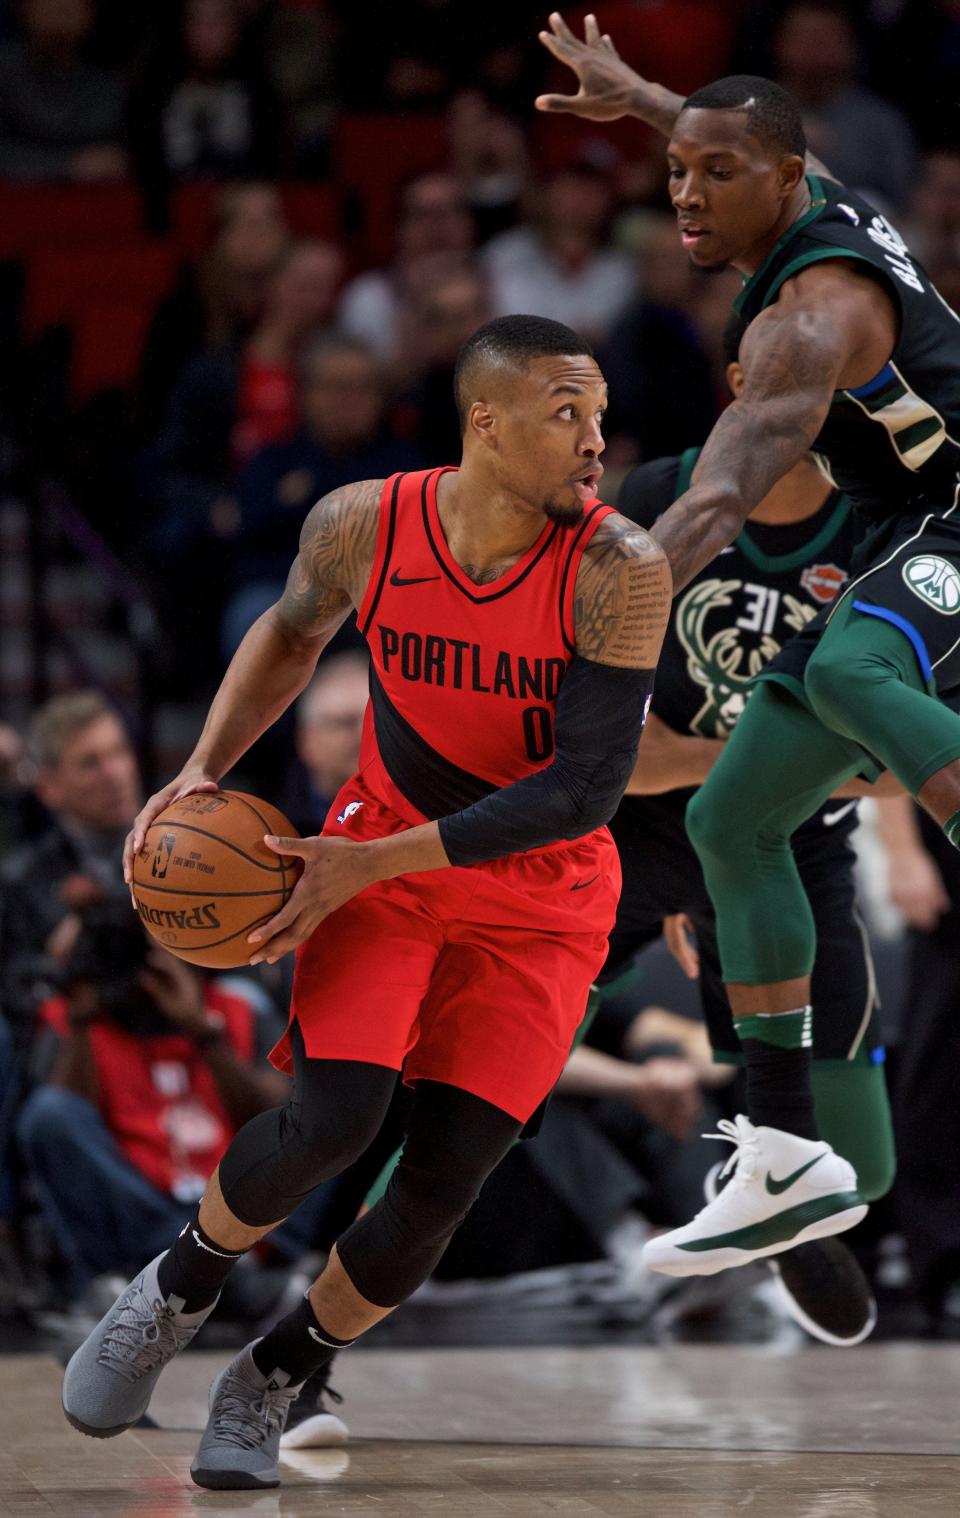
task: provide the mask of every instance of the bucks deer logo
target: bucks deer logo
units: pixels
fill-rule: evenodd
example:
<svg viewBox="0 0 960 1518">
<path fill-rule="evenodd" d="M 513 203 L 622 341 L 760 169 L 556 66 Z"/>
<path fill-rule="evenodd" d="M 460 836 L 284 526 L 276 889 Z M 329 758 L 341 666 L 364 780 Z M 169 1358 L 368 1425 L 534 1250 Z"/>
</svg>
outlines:
<svg viewBox="0 0 960 1518">
<path fill-rule="evenodd" d="M 792 631 L 799 631 L 815 614 L 814 608 L 792 596 L 762 587 L 756 587 L 772 598 L 758 638 L 751 647 L 744 641 L 742 625 L 725 617 L 721 626 L 711 633 L 707 625 L 716 614 L 734 605 L 736 594 L 744 589 L 743 581 L 711 579 L 695 584 L 681 600 L 676 615 L 676 632 L 687 656 L 687 675 L 705 691 L 705 700 L 690 724 L 692 730 L 711 738 L 726 738 L 741 716 L 749 696 L 751 681 L 780 649 L 780 644 L 769 629 L 780 615 Z"/>
</svg>

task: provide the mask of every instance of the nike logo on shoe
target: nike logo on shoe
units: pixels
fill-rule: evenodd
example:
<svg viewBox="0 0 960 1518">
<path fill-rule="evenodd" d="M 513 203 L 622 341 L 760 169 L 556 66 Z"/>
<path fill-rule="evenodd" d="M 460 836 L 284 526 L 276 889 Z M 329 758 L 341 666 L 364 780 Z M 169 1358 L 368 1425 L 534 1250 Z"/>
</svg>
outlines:
<svg viewBox="0 0 960 1518">
<path fill-rule="evenodd" d="M 399 587 L 411 586 L 417 584 L 433 582 L 440 579 L 440 575 L 425 577 L 401 577 L 396 570 L 390 576 L 389 582 L 392 586 Z"/>
<path fill-rule="evenodd" d="M 772 1195 L 779 1195 L 786 1190 L 824 1157 L 821 1153 L 781 1180 L 776 1180 L 768 1170 L 765 1182 L 767 1191 Z"/>
<path fill-rule="evenodd" d="M 822 820 L 825 826 L 830 827 L 835 825 L 852 811 L 857 805 L 857 801 L 854 800 L 836 810 L 828 813 L 823 813 Z"/>
<path fill-rule="evenodd" d="M 586 888 L 600 878 L 600 871 L 598 873 L 586 880 L 577 882 L 570 887 L 570 891 L 578 891 Z"/>
</svg>

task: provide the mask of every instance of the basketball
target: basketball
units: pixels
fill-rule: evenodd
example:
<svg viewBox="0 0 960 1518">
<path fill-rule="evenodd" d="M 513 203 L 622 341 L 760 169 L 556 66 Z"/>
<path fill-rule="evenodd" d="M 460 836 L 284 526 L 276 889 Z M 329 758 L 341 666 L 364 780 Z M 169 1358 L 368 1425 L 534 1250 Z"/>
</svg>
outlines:
<svg viewBox="0 0 960 1518">
<path fill-rule="evenodd" d="M 223 969 L 246 965 L 253 950 L 245 939 L 252 929 L 275 915 L 289 899 L 303 862 L 275 854 L 263 843 L 263 835 L 296 836 L 290 822 L 277 808 L 255 797 L 234 790 L 192 794 L 173 803 L 152 822 L 134 862 L 133 886 L 138 912 L 147 931 L 164 948 L 193 964 Z"/>
</svg>

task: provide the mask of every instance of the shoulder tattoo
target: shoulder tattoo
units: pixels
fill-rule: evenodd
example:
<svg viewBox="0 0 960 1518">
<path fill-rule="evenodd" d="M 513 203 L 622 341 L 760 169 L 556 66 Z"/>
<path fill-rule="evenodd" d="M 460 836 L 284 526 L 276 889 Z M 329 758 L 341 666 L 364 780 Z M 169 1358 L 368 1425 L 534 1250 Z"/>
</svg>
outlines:
<svg viewBox="0 0 960 1518">
<path fill-rule="evenodd" d="M 370 480 L 342 487 L 323 497 L 309 512 L 301 530 L 298 555 L 292 564 L 279 608 L 281 619 L 296 636 L 308 639 L 330 636 L 362 599 L 373 564 L 379 521 L 383 480 Z"/>
<path fill-rule="evenodd" d="M 577 652 L 585 658 L 620 667 L 653 668 L 657 661 L 671 609 L 672 583 L 667 556 L 646 530 L 618 515 L 605 519 L 589 543 L 579 568 L 575 596 L 575 635 Z"/>
</svg>

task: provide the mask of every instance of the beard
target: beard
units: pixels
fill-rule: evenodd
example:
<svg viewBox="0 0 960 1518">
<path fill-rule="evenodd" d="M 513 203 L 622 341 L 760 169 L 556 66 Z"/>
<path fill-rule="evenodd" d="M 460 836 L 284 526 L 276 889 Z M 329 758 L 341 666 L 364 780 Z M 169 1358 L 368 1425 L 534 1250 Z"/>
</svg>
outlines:
<svg viewBox="0 0 960 1518">
<path fill-rule="evenodd" d="M 541 509 L 548 520 L 566 526 L 576 525 L 582 520 L 584 513 L 584 507 L 582 502 L 578 501 L 565 505 L 549 499 L 543 504 Z"/>
</svg>

